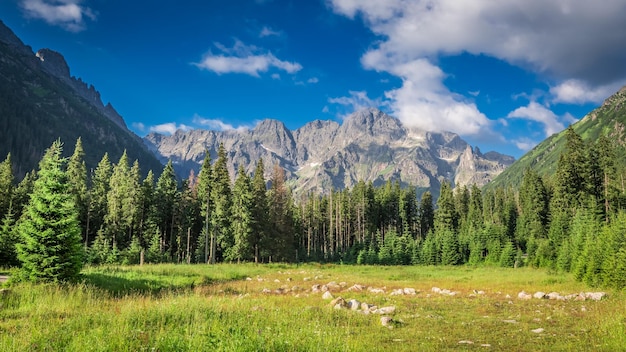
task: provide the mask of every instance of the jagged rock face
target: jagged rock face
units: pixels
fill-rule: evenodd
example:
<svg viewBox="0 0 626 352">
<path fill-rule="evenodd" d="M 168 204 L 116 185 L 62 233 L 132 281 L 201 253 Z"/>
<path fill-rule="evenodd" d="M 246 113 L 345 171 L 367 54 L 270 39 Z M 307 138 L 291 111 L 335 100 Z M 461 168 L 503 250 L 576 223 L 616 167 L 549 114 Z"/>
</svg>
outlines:
<svg viewBox="0 0 626 352">
<path fill-rule="evenodd" d="M 515 159 L 493 152 L 483 155 L 478 149 L 474 149 L 454 133 L 444 132 L 438 133 L 406 128 L 396 119 L 377 109 L 365 109 L 352 114 L 341 125 L 335 122 L 315 120 L 294 131 L 289 131 L 282 122 L 274 120 L 264 120 L 252 130 L 219 132 L 202 130 L 178 131 L 169 137 L 154 133 L 145 137 L 145 142 L 164 161 L 171 158 L 180 177 L 186 177 L 190 170 L 198 171 L 207 149 L 214 161 L 219 144 L 223 143 L 229 154 L 229 167 L 232 178 L 240 164 L 249 173 L 253 172 L 256 161 L 263 157 L 268 177 L 273 163 L 284 167 L 296 194 L 303 194 L 310 191 L 326 193 L 332 188 L 341 189 L 354 186 L 359 180 L 372 181 L 376 186 L 389 180 L 400 181 L 402 185 L 416 185 L 420 191 L 431 190 L 436 196 L 442 180 L 447 180 L 457 185 L 476 184 L 481 186 L 503 171 Z"/>
<path fill-rule="evenodd" d="M 66 62 L 63 56 L 59 53 L 55 51 L 48 49 L 40 49 L 35 55 L 41 60 L 43 68 L 55 76 L 60 77 L 70 77 L 70 72 L 69 67 Z"/>
</svg>

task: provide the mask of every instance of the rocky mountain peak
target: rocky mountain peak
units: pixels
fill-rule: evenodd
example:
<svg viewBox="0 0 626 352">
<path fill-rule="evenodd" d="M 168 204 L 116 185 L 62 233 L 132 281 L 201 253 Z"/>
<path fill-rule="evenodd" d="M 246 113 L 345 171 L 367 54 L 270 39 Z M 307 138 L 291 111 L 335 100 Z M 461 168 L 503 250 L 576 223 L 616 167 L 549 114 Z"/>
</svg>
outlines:
<svg viewBox="0 0 626 352">
<path fill-rule="evenodd" d="M 59 53 L 55 51 L 50 49 L 45 48 L 39 50 L 35 55 L 39 58 L 42 63 L 42 67 L 47 71 L 53 75 L 60 78 L 70 78 L 70 72 L 69 67 L 64 57 Z"/>
<path fill-rule="evenodd" d="M 390 116 L 378 109 L 374 108 L 368 108 L 357 111 L 346 118 L 341 127 L 345 135 L 357 136 L 361 134 L 365 134 L 371 136 L 381 136 L 390 137 L 394 139 L 399 139 L 406 135 L 406 130 L 398 119 Z"/>
</svg>

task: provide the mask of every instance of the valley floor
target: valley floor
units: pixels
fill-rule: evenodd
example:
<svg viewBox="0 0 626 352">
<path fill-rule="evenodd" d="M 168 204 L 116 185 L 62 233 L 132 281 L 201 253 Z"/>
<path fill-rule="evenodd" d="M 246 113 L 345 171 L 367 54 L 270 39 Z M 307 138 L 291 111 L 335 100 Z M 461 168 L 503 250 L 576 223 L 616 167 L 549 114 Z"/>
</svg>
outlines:
<svg viewBox="0 0 626 352">
<path fill-rule="evenodd" d="M 216 266 L 196 265 L 158 265 L 94 267 L 83 270 L 83 283 L 63 286 L 22 284 L 5 287 L 0 295 L 0 351 L 78 350 L 83 351 L 407 351 L 476 350 L 509 351 L 549 351 L 576 350 L 617 351 L 626 346 L 626 296 L 623 291 L 606 291 L 607 296 L 599 301 L 578 297 L 579 292 L 593 291 L 568 276 L 526 268 L 518 269 L 455 267 L 401 267 L 322 265 L 237 265 L 221 264 Z M 577 294 L 569 300 L 531 298 L 526 300 L 518 298 L 520 291 L 567 294 Z"/>
</svg>

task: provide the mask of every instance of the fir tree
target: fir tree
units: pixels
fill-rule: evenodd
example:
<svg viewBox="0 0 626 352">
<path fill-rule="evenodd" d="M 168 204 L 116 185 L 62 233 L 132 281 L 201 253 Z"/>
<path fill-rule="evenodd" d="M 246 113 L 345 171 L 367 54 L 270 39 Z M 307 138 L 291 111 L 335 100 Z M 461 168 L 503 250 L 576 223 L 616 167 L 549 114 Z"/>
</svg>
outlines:
<svg viewBox="0 0 626 352">
<path fill-rule="evenodd" d="M 12 169 L 11 154 L 9 153 L 4 161 L 0 165 L 0 217 L 4 217 L 7 213 L 11 205 L 13 194 L 14 184 L 13 186 L 14 178 Z"/>
<path fill-rule="evenodd" d="M 62 143 L 56 140 L 46 152 L 39 165 L 38 178 L 35 182 L 34 189 L 18 229 L 22 242 L 17 247 L 18 257 L 22 264 L 22 278 L 31 281 L 51 281 L 55 282 L 73 280 L 77 278 L 82 267 L 83 255 L 77 209 L 73 197 L 69 192 L 67 175 L 64 169 L 66 160 L 61 157 L 62 151 Z"/>
<path fill-rule="evenodd" d="M 95 170 L 92 179 L 92 185 L 90 193 L 90 203 L 88 213 L 88 220 L 86 226 L 86 230 L 87 236 L 85 240 L 85 248 L 88 244 L 92 233 L 96 233 L 104 227 L 105 219 L 107 214 L 108 204 L 107 198 L 110 187 L 110 180 L 112 172 L 112 166 L 109 159 L 108 153 L 105 153 Z"/>
<path fill-rule="evenodd" d="M 227 166 L 228 161 L 226 151 L 223 144 L 220 144 L 218 151 L 218 157 L 213 167 L 213 186 L 211 190 L 211 194 L 214 207 L 211 218 L 211 223 L 215 238 L 217 247 L 223 251 L 227 249 L 233 245 L 234 241 L 231 230 L 231 215 L 232 199 L 230 175 Z M 214 263 L 218 257 L 218 253 L 212 252 L 211 262 Z"/>
<path fill-rule="evenodd" d="M 232 229 L 234 240 L 234 244 L 227 252 L 225 256 L 226 260 L 237 260 L 237 262 L 250 259 L 252 255 L 253 213 L 253 196 L 251 180 L 245 173 L 243 166 L 240 166 L 233 190 L 232 219 Z"/>
<path fill-rule="evenodd" d="M 174 229 L 175 225 L 175 209 L 178 199 L 178 184 L 171 160 L 170 159 L 164 168 L 157 182 L 155 192 L 155 197 L 158 201 L 156 210 L 157 214 L 157 226 L 163 233 L 161 240 L 166 245 L 165 249 L 169 249 L 169 258 L 173 260 L 176 250 L 176 245 Z"/>
<path fill-rule="evenodd" d="M 198 241 L 196 249 L 196 257 L 198 262 L 208 263 L 210 257 L 214 264 L 215 254 L 214 246 L 215 242 L 214 233 L 212 230 L 211 222 L 214 206 L 212 197 L 213 179 L 210 153 L 205 149 L 205 157 L 200 170 L 197 191 L 197 198 L 200 205 L 200 215 L 202 219 L 202 236 L 198 236 Z M 209 236 L 211 240 L 209 242 Z"/>
<path fill-rule="evenodd" d="M 89 200 L 89 195 L 87 183 L 87 171 L 84 159 L 85 154 L 84 152 L 81 138 L 78 138 L 76 142 L 74 151 L 67 164 L 67 174 L 69 185 L 69 192 L 72 194 L 79 213 L 79 219 L 83 233 L 83 239 L 87 238 L 87 234 L 83 232 L 87 229 L 87 223 Z"/>
<path fill-rule="evenodd" d="M 260 262 L 261 249 L 269 245 L 268 241 L 269 221 L 269 212 L 267 196 L 267 189 L 264 174 L 264 168 L 263 159 L 259 159 L 256 165 L 254 176 L 252 182 L 253 204 L 253 233 L 251 241 L 255 263 Z"/>
<path fill-rule="evenodd" d="M 19 262 L 17 257 L 16 246 L 19 240 L 18 234 L 16 232 L 14 227 L 15 223 L 14 215 L 11 206 L 4 216 L 0 225 L 0 262 L 2 266 L 7 266 L 11 267 L 19 265 Z"/>
</svg>

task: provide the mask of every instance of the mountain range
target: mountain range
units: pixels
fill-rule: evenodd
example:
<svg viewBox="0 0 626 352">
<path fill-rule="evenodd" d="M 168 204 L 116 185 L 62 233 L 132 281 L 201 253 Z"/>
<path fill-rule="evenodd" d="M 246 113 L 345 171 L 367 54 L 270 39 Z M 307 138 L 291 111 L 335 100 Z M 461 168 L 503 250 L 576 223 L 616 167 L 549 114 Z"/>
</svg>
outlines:
<svg viewBox="0 0 626 352">
<path fill-rule="evenodd" d="M 514 158 L 494 152 L 482 154 L 479 149 L 471 146 L 456 134 L 448 132 L 430 132 L 403 126 L 399 120 L 377 109 L 371 108 L 358 111 L 349 116 L 340 124 L 334 121 L 313 121 L 295 130 L 290 130 L 280 121 L 270 119 L 262 120 L 254 129 L 217 131 L 199 129 L 187 131 L 180 130 L 169 136 L 152 132 L 144 138 L 145 143 L 164 161 L 171 159 L 179 176 L 186 177 L 191 170 L 198 171 L 207 151 L 215 161 L 219 145 L 223 143 L 228 155 L 231 177 L 241 165 L 248 173 L 253 172 L 256 162 L 262 157 L 266 166 L 266 177 L 271 171 L 271 165 L 277 164 L 286 170 L 286 175 L 293 190 L 297 195 L 309 192 L 328 192 L 331 188 L 340 189 L 354 186 L 359 180 L 370 181 L 377 186 L 389 180 L 398 181 L 404 186 L 411 185 L 418 187 L 418 194 L 428 189 L 437 195 L 441 181 L 447 180 L 457 185 L 484 185 L 514 162 Z"/>
<path fill-rule="evenodd" d="M 116 162 L 126 149 L 131 161 L 137 159 L 144 173 L 151 169 L 159 174 L 163 167 L 154 155 L 146 148 L 141 139 L 127 128 L 123 119 L 110 104 L 103 104 L 98 91 L 78 78 L 71 76 L 69 67 L 61 54 L 49 49 L 42 49 L 34 53 L 31 47 L 25 44 L 0 20 L 0 142 L 0 157 L 4 158 L 10 152 L 13 163 L 15 176 L 19 179 L 27 172 L 36 168 L 39 161 L 44 152 L 59 137 L 65 145 L 64 155 L 72 154 L 75 141 L 82 136 L 86 164 L 89 169 L 94 168 L 107 151 L 111 161 Z"/>
</svg>

